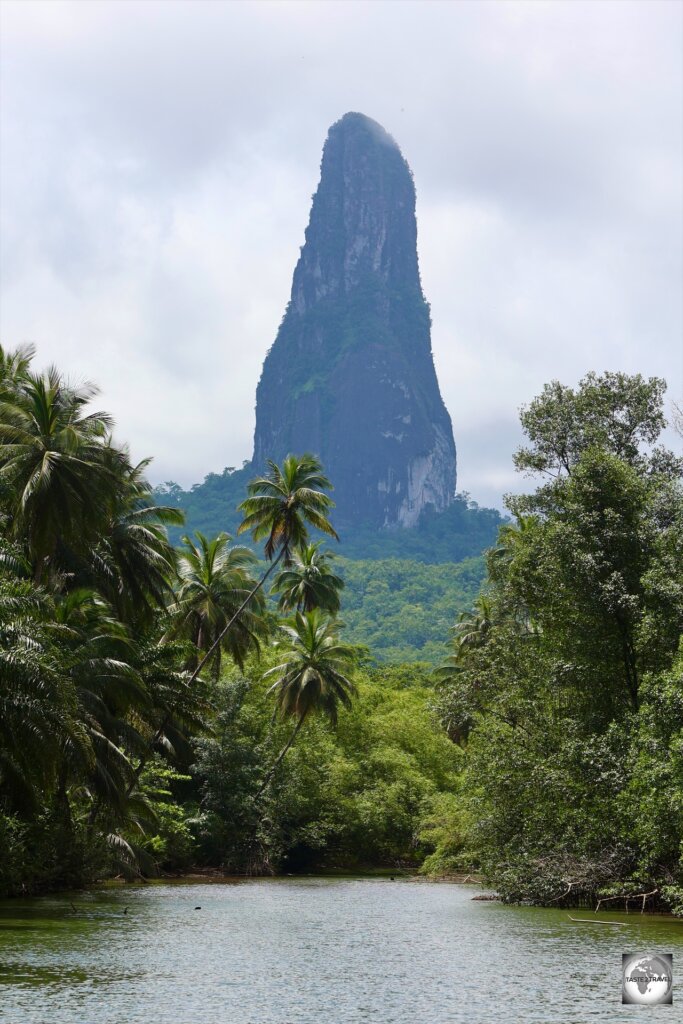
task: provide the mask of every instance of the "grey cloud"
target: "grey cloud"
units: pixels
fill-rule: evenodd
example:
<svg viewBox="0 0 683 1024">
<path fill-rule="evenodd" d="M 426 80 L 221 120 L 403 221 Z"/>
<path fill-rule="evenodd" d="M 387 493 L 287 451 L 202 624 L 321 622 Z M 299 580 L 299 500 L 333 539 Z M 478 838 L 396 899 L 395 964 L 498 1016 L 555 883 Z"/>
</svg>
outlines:
<svg viewBox="0 0 683 1024">
<path fill-rule="evenodd" d="M 681 7 L 670 3 L 235 3 L 14 3 L 3 3 L 0 216 L 2 220 L 0 327 L 5 344 L 34 339 L 42 362 L 55 360 L 77 375 L 94 377 L 136 455 L 155 454 L 154 477 L 190 483 L 250 456 L 255 382 L 285 306 L 328 126 L 348 109 L 362 110 L 395 136 L 416 176 L 421 272 L 434 317 L 434 353 L 444 398 L 453 416 L 462 483 L 478 500 L 499 504 L 502 491 L 517 486 L 509 460 L 518 435 L 515 411 L 554 376 L 573 383 L 589 369 L 622 369 L 666 375 L 675 394 L 683 395 L 681 339 Z"/>
</svg>

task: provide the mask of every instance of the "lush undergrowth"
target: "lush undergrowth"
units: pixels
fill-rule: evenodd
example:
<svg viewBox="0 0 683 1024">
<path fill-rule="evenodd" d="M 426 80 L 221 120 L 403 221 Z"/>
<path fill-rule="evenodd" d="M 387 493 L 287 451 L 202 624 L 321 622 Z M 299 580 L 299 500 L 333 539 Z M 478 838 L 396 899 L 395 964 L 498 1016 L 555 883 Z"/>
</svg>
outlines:
<svg viewBox="0 0 683 1024">
<path fill-rule="evenodd" d="M 139 790 L 155 813 L 144 835 L 135 827 L 122 827 L 121 840 L 135 847 L 144 874 L 181 873 L 208 867 L 234 874 L 364 869 L 374 867 L 418 869 L 436 848 L 435 819 L 453 811 L 463 753 L 447 739 L 433 711 L 434 695 L 430 670 L 422 665 L 358 671 L 358 699 L 334 730 L 320 718 L 301 731 L 264 799 L 255 800 L 265 765 L 271 763 L 291 732 L 290 725 L 272 721 L 272 704 L 261 676 L 274 659 L 274 652 L 266 651 L 261 659 L 250 659 L 243 672 L 232 669 L 216 689 L 211 734 L 197 740 L 189 763 L 172 765 L 158 755 L 145 767 Z M 80 818 L 66 835 L 58 817 L 41 816 L 29 823 L 18 815 L 0 815 L 0 883 L 5 893 L 37 892 L 79 884 L 122 869 L 113 862 L 106 840 L 88 834 L 87 820 Z M 136 875 L 123 865 L 127 878 Z"/>
<path fill-rule="evenodd" d="M 254 802 L 263 763 L 268 763 L 286 740 L 287 728 L 273 722 L 265 684 L 258 681 L 263 662 L 221 686 L 216 734 L 200 741 L 192 774 L 201 799 L 201 810 L 192 825 L 198 862 L 222 866 L 227 871 L 346 869 L 374 865 L 418 867 L 434 848 L 427 826 L 439 802 L 454 799 L 462 753 L 447 740 L 433 712 L 433 686 L 430 672 L 421 665 L 359 671 L 358 696 L 352 708 L 341 716 L 336 730 L 319 718 L 304 730 L 289 752 L 265 801 Z"/>
</svg>

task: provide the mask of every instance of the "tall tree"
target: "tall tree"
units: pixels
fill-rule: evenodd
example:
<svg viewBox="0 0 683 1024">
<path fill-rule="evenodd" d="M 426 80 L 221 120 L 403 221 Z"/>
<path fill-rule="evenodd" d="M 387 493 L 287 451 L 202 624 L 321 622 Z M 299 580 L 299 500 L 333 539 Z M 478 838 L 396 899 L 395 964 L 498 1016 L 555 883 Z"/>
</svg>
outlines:
<svg viewBox="0 0 683 1024">
<path fill-rule="evenodd" d="M 254 589 L 255 581 L 249 572 L 257 558 L 251 550 L 243 546 L 232 546 L 230 535 L 223 533 L 210 540 L 197 530 L 194 541 L 187 536 L 183 537 L 184 547 L 179 557 L 178 570 L 180 582 L 175 605 L 171 610 L 172 624 L 169 634 L 173 636 L 183 636 L 190 640 L 196 651 L 191 668 L 195 668 L 197 662 L 223 632 L 226 625 Z M 250 648 L 258 649 L 258 634 L 263 631 L 264 602 L 261 593 L 257 593 L 235 621 L 232 629 L 225 632 L 212 657 L 214 678 L 219 678 L 222 647 L 242 668 L 244 658 Z"/>
<path fill-rule="evenodd" d="M 30 369 L 30 365 L 35 353 L 35 346 L 25 343 L 14 350 L 7 350 L 0 344 L 0 401 L 12 401 L 22 383 L 24 383 Z"/>
<path fill-rule="evenodd" d="M 81 717 L 77 697 L 69 678 L 55 633 L 50 627 L 51 602 L 48 596 L 31 583 L 28 571 L 24 572 L 21 558 L 2 545 L 0 562 L 0 808 L 29 816 L 43 807 L 54 792 L 63 750 L 68 747 L 78 751 L 86 762 L 92 751 Z"/>
<path fill-rule="evenodd" d="M 293 550 L 307 545 L 310 526 L 338 540 L 338 536 L 328 519 L 328 513 L 334 506 L 332 499 L 324 492 L 332 488 L 318 459 L 308 453 L 301 456 L 288 455 L 281 466 L 269 461 L 270 472 L 267 476 L 255 478 L 248 486 L 248 496 L 239 507 L 245 516 L 237 532 L 251 532 L 255 541 L 265 539 L 264 553 L 270 565 L 259 581 L 221 631 L 192 674 L 191 683 L 198 676 L 228 631 L 262 587 L 267 579 L 280 561 L 287 565 L 291 564 Z"/>
<path fill-rule="evenodd" d="M 552 478 L 569 475 L 582 454 L 591 447 L 596 447 L 630 464 L 641 466 L 646 458 L 642 446 L 654 444 L 665 424 L 662 405 L 667 383 L 659 378 L 644 379 L 641 375 L 607 372 L 601 375 L 590 372 L 581 380 L 577 390 L 554 381 L 544 387 L 542 394 L 521 411 L 521 424 L 531 444 L 515 453 L 514 462 L 519 470 L 532 474 L 542 474 Z"/>
<path fill-rule="evenodd" d="M 81 786 L 82 794 L 89 800 L 91 822 L 102 810 L 121 820 L 126 814 L 126 790 L 132 771 L 128 753 L 141 749 L 145 745 L 138 728 L 151 708 L 150 696 L 135 665 L 137 646 L 105 600 L 95 590 L 76 588 L 57 598 L 52 629 L 60 642 L 63 670 L 70 681 L 79 704 L 79 718 L 89 742 L 89 757 L 84 757 L 82 750 L 72 744 L 64 744 L 61 764 L 62 802 L 67 802 L 66 783 L 73 781 Z"/>
<path fill-rule="evenodd" d="M 537 490 L 506 499 L 518 526 L 503 529 L 499 549 L 489 553 L 486 595 L 491 607 L 489 628 L 469 631 L 475 642 L 463 644 L 442 677 L 441 717 L 455 741 L 468 737 L 465 797 L 472 824 L 469 843 L 498 889 L 508 898 L 555 900 L 571 892 L 594 895 L 600 887 L 638 876 L 642 864 L 648 863 L 649 880 L 680 876 L 680 866 L 640 856 L 627 802 L 618 794 L 639 789 L 630 785 L 633 738 L 640 734 L 643 758 L 658 764 L 664 780 L 675 758 L 663 757 L 649 723 L 667 703 L 657 692 L 657 680 L 670 671 L 683 631 L 683 493 L 680 479 L 681 463 L 670 453 L 655 446 L 662 424 L 662 381 L 608 374 L 587 376 L 576 391 L 551 384 L 521 417 L 529 443 L 517 453 L 518 468 L 543 476 Z M 663 832 L 650 822 L 652 836 Z"/>
<path fill-rule="evenodd" d="M 354 682 L 344 673 L 351 673 L 357 662 L 357 653 L 354 648 L 341 642 L 338 635 L 339 624 L 331 620 L 317 609 L 305 613 L 299 612 L 283 627 L 284 638 L 280 645 L 285 656 L 285 660 L 265 673 L 264 679 L 274 675 L 278 677 L 268 692 L 276 695 L 276 713 L 283 719 L 294 719 L 296 723 L 293 732 L 261 784 L 256 799 L 262 795 L 306 720 L 313 713 L 323 713 L 334 726 L 337 722 L 339 704 L 349 708 L 356 691 Z"/>
<path fill-rule="evenodd" d="M 173 586 L 176 575 L 176 553 L 168 538 L 167 527 L 183 525 L 184 513 L 176 508 L 156 504 L 151 486 L 144 475 L 151 460 L 147 458 L 136 465 L 130 464 L 127 449 L 118 452 L 112 451 L 113 470 L 116 479 L 114 499 L 106 520 L 100 524 L 100 539 L 88 555 L 89 582 L 97 586 L 110 602 L 121 619 L 137 626 L 149 625 L 155 608 L 163 608 L 173 596 Z"/>
<path fill-rule="evenodd" d="M 316 607 L 335 615 L 340 609 L 340 592 L 344 585 L 343 579 L 332 571 L 330 564 L 334 556 L 330 553 L 320 550 L 322 541 L 307 545 L 295 554 L 291 564 L 279 572 L 275 578 L 272 589 L 273 593 L 280 594 L 279 606 L 282 611 L 289 612 L 296 610 L 307 612 Z"/>
<path fill-rule="evenodd" d="M 114 464 L 122 460 L 120 454 L 106 447 L 105 441 L 112 424 L 111 417 L 102 412 L 87 413 L 85 408 L 97 393 L 97 389 L 88 383 L 75 388 L 67 384 L 55 367 L 40 375 L 27 371 L 19 376 L 12 394 L 6 394 L 0 402 L 0 481 L 10 506 L 12 524 L 11 535 L 26 545 L 36 582 L 44 582 L 57 571 L 56 557 L 60 543 L 83 552 L 96 538 L 111 509 L 116 487 Z"/>
</svg>

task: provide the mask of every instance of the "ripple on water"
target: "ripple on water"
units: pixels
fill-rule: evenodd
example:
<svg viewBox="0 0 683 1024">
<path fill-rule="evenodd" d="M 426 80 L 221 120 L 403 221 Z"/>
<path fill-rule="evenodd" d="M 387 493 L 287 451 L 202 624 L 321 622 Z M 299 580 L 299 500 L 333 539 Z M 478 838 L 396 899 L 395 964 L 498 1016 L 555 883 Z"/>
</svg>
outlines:
<svg viewBox="0 0 683 1024">
<path fill-rule="evenodd" d="M 683 923 L 630 916 L 627 929 L 573 925 L 565 911 L 513 908 L 472 900 L 472 886 L 360 879 L 279 879 L 246 881 L 239 884 L 170 884 L 95 891 L 69 898 L 58 897 L 0 904 L 0 1017 L 14 1024 L 122 1024 L 338 1024 L 561 1024 L 632 1021 L 620 1002 L 621 953 L 637 948 L 683 953 Z M 603 915 L 624 922 L 623 915 Z"/>
</svg>

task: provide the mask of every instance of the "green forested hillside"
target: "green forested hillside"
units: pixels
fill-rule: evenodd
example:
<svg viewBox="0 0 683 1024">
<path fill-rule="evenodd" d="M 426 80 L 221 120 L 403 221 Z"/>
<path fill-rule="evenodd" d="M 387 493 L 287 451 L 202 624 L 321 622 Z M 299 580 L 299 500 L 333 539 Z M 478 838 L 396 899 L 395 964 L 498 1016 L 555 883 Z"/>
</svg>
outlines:
<svg viewBox="0 0 683 1024">
<path fill-rule="evenodd" d="M 452 563 L 480 555 L 495 543 L 499 527 L 506 520 L 497 509 L 481 508 L 467 494 L 458 494 L 449 508 L 438 514 L 427 510 L 415 529 L 378 530 L 370 525 L 350 528 L 340 528 L 340 544 L 334 546 L 338 553 L 348 559 L 401 559 L 431 564 Z M 202 482 L 185 491 L 172 480 L 157 488 L 154 494 L 160 503 L 182 509 L 185 514 L 185 530 L 171 531 L 171 538 L 177 543 L 182 532 L 199 530 L 209 537 L 224 531 L 234 536 L 242 517 L 236 508 L 244 498 L 248 482 L 255 474 L 253 467 L 246 462 L 240 470 L 228 467 L 221 474 L 209 473 Z"/>
<path fill-rule="evenodd" d="M 449 632 L 459 613 L 470 608 L 479 591 L 485 575 L 485 560 L 481 557 L 469 558 L 458 564 L 428 565 L 415 561 L 392 559 L 358 561 L 340 558 L 334 563 L 345 582 L 342 617 L 347 626 L 346 635 L 352 642 L 365 645 L 370 649 L 372 657 L 379 662 L 399 663 L 419 660 L 436 664 L 446 655 Z"/>
<path fill-rule="evenodd" d="M 350 641 L 370 647 L 372 658 L 379 662 L 425 661 L 434 664 L 445 656 L 449 631 L 459 613 L 471 607 L 485 575 L 483 553 L 496 543 L 498 529 L 506 521 L 497 510 L 479 507 L 464 493 L 442 514 L 427 512 L 414 530 L 378 530 L 368 525 L 341 531 L 340 544 L 329 540 L 326 547 L 338 557 L 336 564 L 345 582 L 342 614 Z M 183 534 L 198 530 L 210 537 L 223 530 L 235 537 L 241 518 L 236 506 L 244 499 L 246 487 L 254 472 L 248 463 L 240 470 L 228 468 L 221 474 L 208 474 L 203 483 L 185 491 L 172 481 L 155 491 L 158 502 L 175 506 L 185 513 L 185 528 L 169 531 L 176 545 Z M 239 538 L 239 543 L 250 544 L 249 536 Z"/>
</svg>

